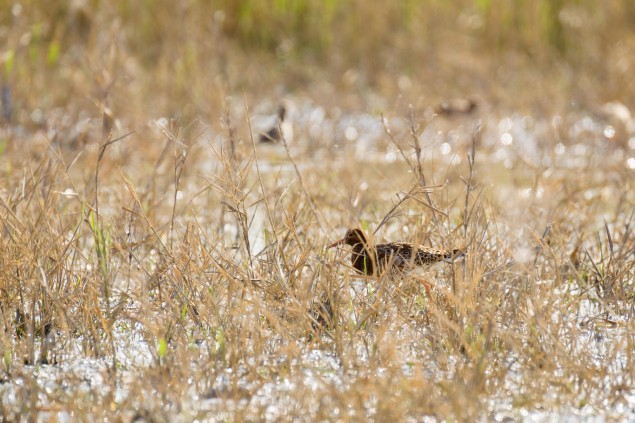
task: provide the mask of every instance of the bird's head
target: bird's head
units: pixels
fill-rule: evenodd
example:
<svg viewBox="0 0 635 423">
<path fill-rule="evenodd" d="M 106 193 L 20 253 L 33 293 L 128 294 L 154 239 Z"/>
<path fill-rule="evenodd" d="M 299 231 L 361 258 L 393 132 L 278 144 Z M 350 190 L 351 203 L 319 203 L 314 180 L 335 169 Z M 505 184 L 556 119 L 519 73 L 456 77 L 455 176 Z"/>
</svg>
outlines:
<svg viewBox="0 0 635 423">
<path fill-rule="evenodd" d="M 362 230 L 358 228 L 353 228 L 355 229 L 350 229 L 346 232 L 345 236 L 341 239 L 328 246 L 328 248 L 332 248 L 336 246 L 344 244 L 353 246 L 359 244 L 368 245 L 368 240 L 366 234 Z"/>
</svg>

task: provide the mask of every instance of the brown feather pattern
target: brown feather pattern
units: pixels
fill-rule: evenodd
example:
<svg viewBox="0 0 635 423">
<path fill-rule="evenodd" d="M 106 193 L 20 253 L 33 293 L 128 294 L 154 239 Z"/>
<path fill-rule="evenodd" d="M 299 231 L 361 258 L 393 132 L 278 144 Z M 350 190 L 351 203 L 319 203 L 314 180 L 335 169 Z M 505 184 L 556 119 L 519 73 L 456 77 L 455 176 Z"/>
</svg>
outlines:
<svg viewBox="0 0 635 423">
<path fill-rule="evenodd" d="M 388 268 L 400 270 L 408 270 L 415 267 L 431 265 L 440 261 L 452 261 L 464 255 L 466 249 L 441 250 L 405 242 L 392 242 L 373 245 L 361 229 L 356 228 L 348 230 L 344 238 L 330 245 L 329 248 L 343 244 L 351 245 L 353 250 L 351 260 L 352 265 L 358 272 L 368 275 L 378 275 Z"/>
</svg>

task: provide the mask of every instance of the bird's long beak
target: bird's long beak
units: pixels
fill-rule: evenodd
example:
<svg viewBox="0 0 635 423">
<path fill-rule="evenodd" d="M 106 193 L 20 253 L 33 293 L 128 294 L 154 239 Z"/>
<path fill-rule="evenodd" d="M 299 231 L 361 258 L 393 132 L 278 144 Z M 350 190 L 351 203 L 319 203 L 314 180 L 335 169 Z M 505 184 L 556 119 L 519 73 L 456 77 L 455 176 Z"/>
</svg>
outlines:
<svg viewBox="0 0 635 423">
<path fill-rule="evenodd" d="M 327 248 L 328 249 L 335 247 L 344 243 L 345 242 L 345 238 L 343 238 L 329 245 Z"/>
</svg>

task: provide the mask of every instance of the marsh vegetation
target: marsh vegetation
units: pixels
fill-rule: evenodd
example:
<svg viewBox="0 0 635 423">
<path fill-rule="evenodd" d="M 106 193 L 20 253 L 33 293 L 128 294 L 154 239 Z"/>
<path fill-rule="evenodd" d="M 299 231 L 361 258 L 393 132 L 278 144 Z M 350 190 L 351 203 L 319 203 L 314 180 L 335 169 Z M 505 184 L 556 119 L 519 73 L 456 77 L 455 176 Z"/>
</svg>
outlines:
<svg viewBox="0 0 635 423">
<path fill-rule="evenodd" d="M 445 2 L 291 1 L 30 1 L 9 3 L 0 9 L 2 120 L 0 128 L 0 347 L 0 414 L 7 421 L 336 421 L 533 420 L 595 418 L 602 421 L 635 419 L 633 309 L 635 290 L 635 121 L 631 115 L 635 93 L 635 7 L 627 0 L 506 2 L 502 0 Z M 414 275 L 367 278 L 352 270 L 347 248 L 325 249 L 352 227 L 361 227 L 377 241 L 408 241 L 440 249 L 468 248 L 463 262 L 437 264 Z M 278 142 L 258 142 L 273 125 L 277 128 Z M 429 295 L 419 281 L 422 276 L 434 287 Z"/>
</svg>

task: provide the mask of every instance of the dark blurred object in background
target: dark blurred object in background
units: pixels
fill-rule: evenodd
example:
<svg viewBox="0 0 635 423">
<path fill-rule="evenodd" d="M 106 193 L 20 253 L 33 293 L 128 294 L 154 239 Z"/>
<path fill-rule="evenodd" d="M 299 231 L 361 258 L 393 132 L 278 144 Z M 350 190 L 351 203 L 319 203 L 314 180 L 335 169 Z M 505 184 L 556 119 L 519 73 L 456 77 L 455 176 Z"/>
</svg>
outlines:
<svg viewBox="0 0 635 423">
<path fill-rule="evenodd" d="M 1 99 L 2 113 L 2 117 L 5 122 L 10 123 L 12 118 L 12 113 L 11 90 L 7 84 L 3 84 L 2 87 Z"/>
</svg>

